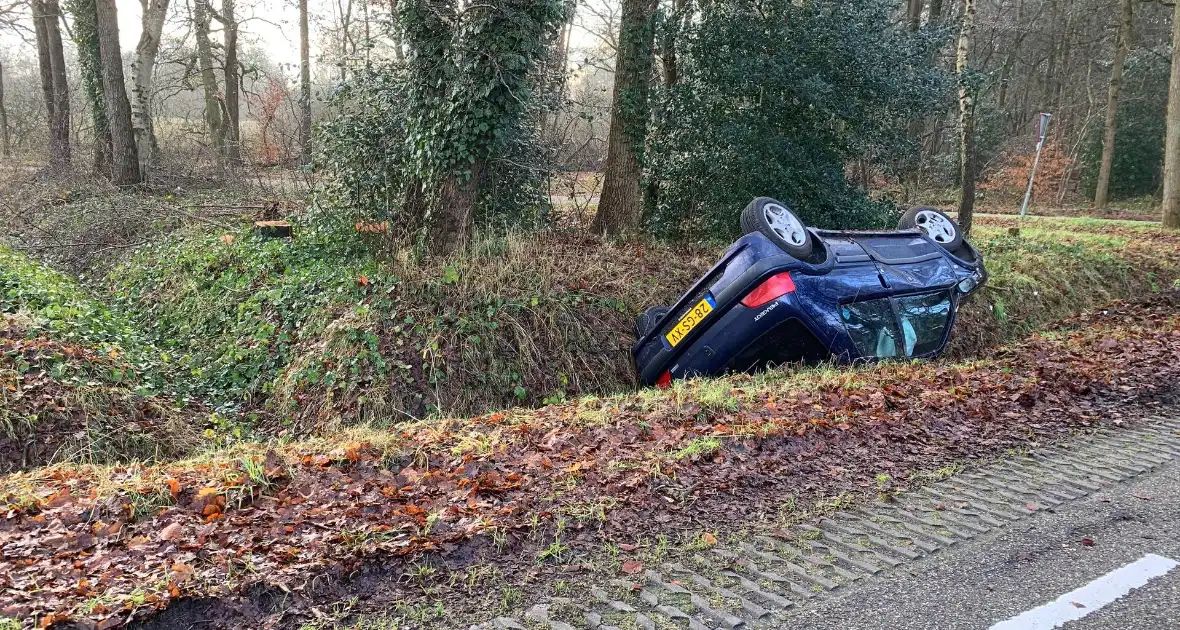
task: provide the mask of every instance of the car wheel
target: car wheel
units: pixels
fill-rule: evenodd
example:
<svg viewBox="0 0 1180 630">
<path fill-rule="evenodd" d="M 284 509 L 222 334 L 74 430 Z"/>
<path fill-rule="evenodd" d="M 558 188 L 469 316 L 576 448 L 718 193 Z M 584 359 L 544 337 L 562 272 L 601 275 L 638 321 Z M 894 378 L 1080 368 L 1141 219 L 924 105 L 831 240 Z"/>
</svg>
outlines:
<svg viewBox="0 0 1180 630">
<path fill-rule="evenodd" d="M 930 238 L 949 251 L 954 252 L 960 249 L 963 244 L 962 231 L 956 222 L 943 212 L 929 207 L 916 207 L 903 214 L 899 222 L 899 229 L 909 229 L 916 228 L 922 231 Z"/>
<path fill-rule="evenodd" d="M 656 325 L 670 310 L 670 308 L 657 306 L 648 309 L 639 315 L 636 322 L 636 334 L 637 338 L 641 338 L 648 334 Z"/>
<path fill-rule="evenodd" d="M 741 226 L 745 234 L 761 232 L 787 253 L 796 258 L 805 259 L 812 253 L 813 245 L 812 235 L 800 219 L 783 203 L 771 198 L 761 197 L 754 199 L 741 214 Z"/>
</svg>

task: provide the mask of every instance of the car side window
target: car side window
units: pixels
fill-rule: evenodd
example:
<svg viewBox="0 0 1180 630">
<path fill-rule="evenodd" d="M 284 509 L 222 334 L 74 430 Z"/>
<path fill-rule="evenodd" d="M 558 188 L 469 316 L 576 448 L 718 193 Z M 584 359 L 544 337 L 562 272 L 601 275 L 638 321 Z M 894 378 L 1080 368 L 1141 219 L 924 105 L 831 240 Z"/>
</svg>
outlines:
<svg viewBox="0 0 1180 630">
<path fill-rule="evenodd" d="M 944 339 L 951 307 L 950 292 L 935 293 L 891 299 L 880 299 L 841 305 L 841 318 L 860 355 L 865 357 L 888 358 L 919 356 L 939 349 Z"/>
<path fill-rule="evenodd" d="M 900 356 L 898 352 L 898 335 L 895 317 L 889 299 L 881 299 L 847 304 L 841 306 L 841 316 L 849 333 L 861 356 L 887 358 Z"/>
<path fill-rule="evenodd" d="M 944 339 L 951 308 L 951 300 L 949 292 L 904 297 L 896 299 L 899 319 L 905 336 L 906 356 L 922 355 L 939 349 Z"/>
</svg>

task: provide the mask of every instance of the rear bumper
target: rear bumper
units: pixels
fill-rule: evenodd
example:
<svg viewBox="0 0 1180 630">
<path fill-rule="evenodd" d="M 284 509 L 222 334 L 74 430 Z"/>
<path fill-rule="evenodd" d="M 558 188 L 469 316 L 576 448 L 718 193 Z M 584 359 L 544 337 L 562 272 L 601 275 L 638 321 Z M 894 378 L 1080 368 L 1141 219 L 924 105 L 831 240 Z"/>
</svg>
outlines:
<svg viewBox="0 0 1180 630">
<path fill-rule="evenodd" d="M 748 338 L 746 330 L 740 335 L 719 335 L 716 331 L 736 330 L 742 328 L 733 325 L 751 319 L 751 310 L 740 304 L 741 299 L 751 290 L 767 278 L 781 272 L 799 269 L 800 261 L 785 254 L 762 260 L 745 271 L 738 280 L 732 283 L 718 295 L 712 295 L 708 287 L 716 276 L 708 275 L 676 304 L 664 319 L 634 345 L 632 351 L 640 385 L 653 385 L 665 371 L 671 371 L 674 378 L 685 376 L 677 362 L 690 349 L 709 358 L 727 359 L 713 338 L 739 337 L 743 340 Z M 709 318 L 689 333 L 675 348 L 663 337 L 680 319 L 685 311 L 705 296 L 711 294 L 717 305 Z M 710 342 L 698 349 L 701 337 L 710 336 Z"/>
</svg>

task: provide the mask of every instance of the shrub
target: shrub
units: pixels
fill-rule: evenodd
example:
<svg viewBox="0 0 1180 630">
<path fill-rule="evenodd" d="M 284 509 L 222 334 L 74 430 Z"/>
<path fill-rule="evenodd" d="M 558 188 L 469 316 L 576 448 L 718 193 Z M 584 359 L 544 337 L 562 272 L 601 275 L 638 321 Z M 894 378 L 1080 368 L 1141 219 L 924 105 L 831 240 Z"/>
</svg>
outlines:
<svg viewBox="0 0 1180 630">
<path fill-rule="evenodd" d="M 767 194 L 792 205 L 806 222 L 821 227 L 848 228 L 887 225 L 897 218 L 891 204 L 873 201 L 845 180 L 844 164 L 851 159 L 871 158 L 885 164 L 904 161 L 917 148 L 908 137 L 908 124 L 938 107 L 946 86 L 944 73 L 928 61 L 943 35 L 939 32 L 910 33 L 891 27 L 895 3 L 882 0 L 858 3 L 829 0 L 802 3 L 774 0 L 768 3 L 734 2 L 715 5 L 680 32 L 682 73 L 679 82 L 656 95 L 658 109 L 647 169 L 656 201 L 648 219 L 653 232 L 664 236 L 726 238 L 738 233 L 737 213 L 751 198 Z"/>
</svg>

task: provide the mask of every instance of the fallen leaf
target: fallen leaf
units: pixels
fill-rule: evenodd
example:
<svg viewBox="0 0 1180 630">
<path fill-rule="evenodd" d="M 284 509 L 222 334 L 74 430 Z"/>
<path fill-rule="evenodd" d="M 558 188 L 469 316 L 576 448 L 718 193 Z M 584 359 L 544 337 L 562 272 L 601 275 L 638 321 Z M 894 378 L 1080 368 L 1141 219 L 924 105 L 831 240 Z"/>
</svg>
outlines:
<svg viewBox="0 0 1180 630">
<path fill-rule="evenodd" d="M 174 583 L 178 585 L 183 584 L 188 581 L 194 576 L 195 570 L 192 566 L 182 563 L 176 563 L 171 566 L 172 579 Z"/>
<path fill-rule="evenodd" d="M 718 541 L 715 535 L 706 531 L 701 537 L 703 543 L 706 545 L 711 547 L 717 545 Z"/>
<path fill-rule="evenodd" d="M 643 571 L 644 565 L 641 561 L 633 560 L 628 560 L 623 563 L 621 568 L 624 573 L 630 575 L 635 575 Z"/>
<path fill-rule="evenodd" d="M 632 552 L 638 549 L 638 545 L 626 543 L 622 543 L 617 546 L 623 551 Z"/>
<path fill-rule="evenodd" d="M 1086 538 L 1082 538 L 1080 542 L 1085 546 L 1095 546 L 1095 542 L 1092 538 L 1088 537 L 1084 537 Z"/>
<path fill-rule="evenodd" d="M 159 533 L 160 540 L 171 541 L 180 537 L 183 529 L 182 524 L 175 522 L 165 526 Z"/>
</svg>

